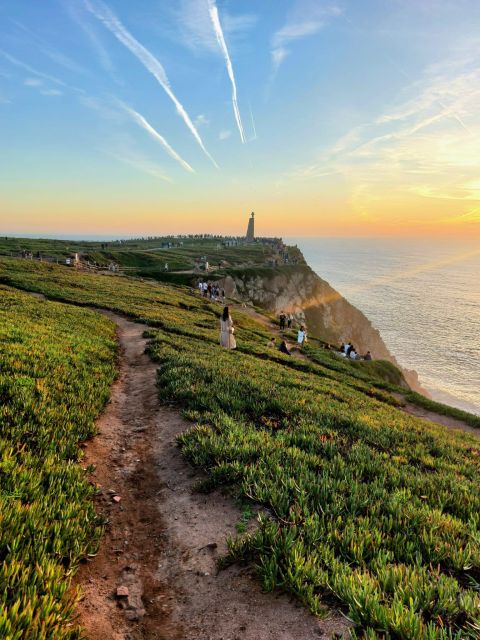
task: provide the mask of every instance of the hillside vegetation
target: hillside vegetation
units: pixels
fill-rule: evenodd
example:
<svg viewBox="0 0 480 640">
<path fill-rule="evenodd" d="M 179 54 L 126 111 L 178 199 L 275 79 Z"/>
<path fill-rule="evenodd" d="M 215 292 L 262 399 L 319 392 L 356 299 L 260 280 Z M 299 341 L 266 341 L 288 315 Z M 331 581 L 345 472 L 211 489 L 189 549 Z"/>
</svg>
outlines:
<svg viewBox="0 0 480 640">
<path fill-rule="evenodd" d="M 221 263 L 229 268 L 252 266 L 263 267 L 266 259 L 274 253 L 272 247 L 261 243 L 241 244 L 231 247 L 224 247 L 222 238 L 182 238 L 164 237 L 145 239 L 113 241 L 109 242 L 0 237 L 0 255 L 9 256 L 18 256 L 23 251 L 32 252 L 34 257 L 43 256 L 62 263 L 74 253 L 79 253 L 84 260 L 104 267 L 113 261 L 130 274 L 169 281 L 173 278 L 171 273 L 165 273 L 165 263 L 169 264 L 169 271 L 192 270 L 201 258 L 205 257 L 218 273 L 225 273 L 218 268 Z M 297 260 L 303 262 L 303 258 L 297 249 L 290 248 L 291 255 Z M 184 277 L 183 283 L 192 278 L 191 272 L 188 278 Z"/>
<path fill-rule="evenodd" d="M 202 490 L 224 487 L 240 498 L 262 507 L 256 532 L 230 541 L 230 561 L 253 562 L 265 590 L 280 588 L 293 594 L 317 615 L 323 615 L 327 605 L 339 605 L 354 622 L 356 636 L 420 640 L 475 639 L 480 635 L 480 452 L 477 439 L 403 414 L 389 392 L 396 384 L 382 376 L 380 364 L 353 367 L 321 349 L 312 347 L 309 360 L 294 359 L 266 347 L 268 329 L 236 310 L 238 351 L 230 352 L 218 347 L 218 316 L 221 309 L 187 290 L 128 278 L 82 275 L 64 268 L 18 260 L 0 259 L 0 281 L 70 302 L 108 307 L 149 323 L 150 353 L 159 364 L 159 393 L 164 400 L 175 400 L 194 424 L 178 441 L 187 459 L 207 473 Z"/>
<path fill-rule="evenodd" d="M 107 319 L 91 311 L 36 299 L 27 294 L 0 286 L 0 559 L 0 637 L 6 639 L 79 638 L 79 631 L 71 623 L 76 597 L 69 592 L 69 578 L 81 558 L 95 551 L 101 530 L 101 523 L 95 513 L 91 499 L 94 491 L 78 462 L 79 456 L 78 443 L 95 434 L 95 419 L 107 400 L 115 372 L 116 341 L 114 325 Z"/>
</svg>

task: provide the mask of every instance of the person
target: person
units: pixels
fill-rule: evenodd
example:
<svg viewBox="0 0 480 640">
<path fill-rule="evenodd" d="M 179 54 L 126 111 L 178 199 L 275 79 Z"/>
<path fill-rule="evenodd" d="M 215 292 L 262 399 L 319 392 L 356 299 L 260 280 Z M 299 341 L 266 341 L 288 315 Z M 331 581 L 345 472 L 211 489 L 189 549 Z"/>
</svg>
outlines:
<svg viewBox="0 0 480 640">
<path fill-rule="evenodd" d="M 300 329 L 298 330 L 297 337 L 297 342 L 300 347 L 303 346 L 304 343 L 306 339 L 306 330 L 304 325 L 301 325 Z"/>
<path fill-rule="evenodd" d="M 350 357 L 351 351 L 355 349 L 354 348 L 353 344 L 350 343 L 346 345 L 346 352 L 345 352 L 347 357 Z"/>
<path fill-rule="evenodd" d="M 276 342 L 276 338 L 274 337 L 272 337 L 267 344 L 268 349 L 269 348 L 271 348 L 275 347 Z"/>
<path fill-rule="evenodd" d="M 290 356 L 291 354 L 291 353 L 285 340 L 283 340 L 280 345 L 279 350 L 281 352 L 285 354 Z"/>
<path fill-rule="evenodd" d="M 287 323 L 287 327 L 290 329 L 292 325 L 293 319 L 293 315 L 290 313 L 288 316 Z"/>
<path fill-rule="evenodd" d="M 200 280 L 198 284 L 198 287 L 200 294 L 203 294 L 203 282 Z"/>
<path fill-rule="evenodd" d="M 221 293 L 222 302 L 225 303 L 225 290 L 223 289 L 222 288 Z"/>
<path fill-rule="evenodd" d="M 349 358 L 355 360 L 357 359 L 357 354 L 354 347 L 353 346 L 349 353 Z"/>
<path fill-rule="evenodd" d="M 212 286 L 210 282 L 207 285 L 207 296 L 210 300 L 212 296 Z"/>
<path fill-rule="evenodd" d="M 340 353 L 345 353 L 345 344 L 342 342 L 340 349 Z"/>
<path fill-rule="evenodd" d="M 282 311 L 279 316 L 280 326 L 280 330 L 284 330 L 285 328 L 286 320 L 286 316 L 284 312 Z"/>
<path fill-rule="evenodd" d="M 220 321 L 220 345 L 228 349 L 236 349 L 236 342 L 234 334 L 234 326 L 233 321 L 229 312 L 229 307 L 225 305 Z"/>
<path fill-rule="evenodd" d="M 208 289 L 208 285 L 206 281 L 204 281 L 203 284 L 203 293 L 204 297 L 207 297 Z"/>
<path fill-rule="evenodd" d="M 365 356 L 364 355 L 364 360 L 369 361 L 373 360 L 372 359 L 371 352 L 369 351 L 368 350 Z"/>
</svg>

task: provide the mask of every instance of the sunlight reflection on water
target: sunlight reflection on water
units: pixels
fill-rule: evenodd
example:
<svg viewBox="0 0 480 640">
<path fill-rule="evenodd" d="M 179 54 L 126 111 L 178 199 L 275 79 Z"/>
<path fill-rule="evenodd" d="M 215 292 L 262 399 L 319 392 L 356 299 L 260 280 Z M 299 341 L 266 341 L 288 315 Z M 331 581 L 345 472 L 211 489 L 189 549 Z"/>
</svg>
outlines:
<svg viewBox="0 0 480 640">
<path fill-rule="evenodd" d="M 480 243 L 471 242 L 432 240 L 376 239 L 300 238 L 285 240 L 290 244 L 298 244 L 311 268 L 365 313 L 380 331 L 385 343 L 403 366 L 417 371 L 422 383 L 436 399 L 480 414 Z"/>
</svg>

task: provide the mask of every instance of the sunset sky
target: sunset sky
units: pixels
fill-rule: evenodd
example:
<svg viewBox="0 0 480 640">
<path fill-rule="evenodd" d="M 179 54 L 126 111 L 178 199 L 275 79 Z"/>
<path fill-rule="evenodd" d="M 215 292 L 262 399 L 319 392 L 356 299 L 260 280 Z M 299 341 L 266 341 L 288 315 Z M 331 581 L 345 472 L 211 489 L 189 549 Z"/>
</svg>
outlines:
<svg viewBox="0 0 480 640">
<path fill-rule="evenodd" d="M 173 232 L 244 233 L 249 211 L 256 210 L 258 234 L 291 236 L 458 235 L 480 237 L 480 1 L 472 0 L 165 0 L 0 0 L 0 233 L 49 235 L 149 235 Z"/>
</svg>

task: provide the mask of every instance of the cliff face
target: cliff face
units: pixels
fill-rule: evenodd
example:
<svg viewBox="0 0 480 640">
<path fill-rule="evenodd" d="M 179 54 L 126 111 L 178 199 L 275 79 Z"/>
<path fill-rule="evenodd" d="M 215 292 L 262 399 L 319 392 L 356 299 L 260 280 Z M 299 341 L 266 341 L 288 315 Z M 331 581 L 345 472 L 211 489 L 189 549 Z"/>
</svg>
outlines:
<svg viewBox="0 0 480 640">
<path fill-rule="evenodd" d="M 277 314 L 283 311 L 294 314 L 299 321 L 305 320 L 310 334 L 335 345 L 348 341 L 352 342 L 360 353 L 370 350 L 375 359 L 388 360 L 400 368 L 410 387 L 417 390 L 421 390 L 416 372 L 402 369 L 383 341 L 379 332 L 362 312 L 351 304 L 306 265 L 296 265 L 267 270 L 238 272 L 226 277 L 223 283 L 228 296 L 247 301 Z"/>
</svg>

